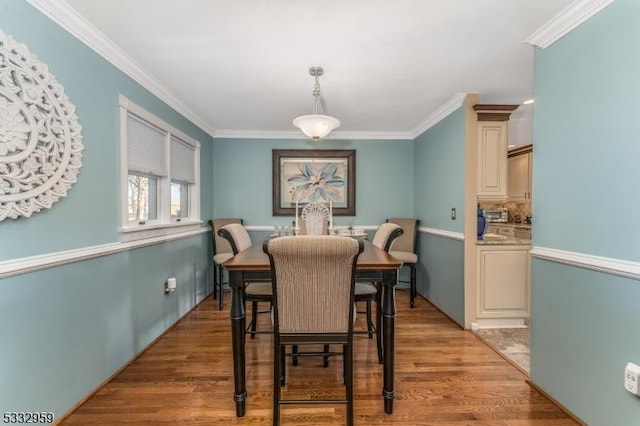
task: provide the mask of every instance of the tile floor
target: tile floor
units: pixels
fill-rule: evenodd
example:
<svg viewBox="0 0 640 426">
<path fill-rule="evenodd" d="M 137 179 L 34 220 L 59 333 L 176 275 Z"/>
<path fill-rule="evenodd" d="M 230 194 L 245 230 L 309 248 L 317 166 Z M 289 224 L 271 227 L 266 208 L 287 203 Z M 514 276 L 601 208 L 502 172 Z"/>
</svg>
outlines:
<svg viewBox="0 0 640 426">
<path fill-rule="evenodd" d="M 529 328 L 507 328 L 481 329 L 474 332 L 488 343 L 488 344 L 511 360 L 529 375 L 530 369 L 530 351 Z"/>
</svg>

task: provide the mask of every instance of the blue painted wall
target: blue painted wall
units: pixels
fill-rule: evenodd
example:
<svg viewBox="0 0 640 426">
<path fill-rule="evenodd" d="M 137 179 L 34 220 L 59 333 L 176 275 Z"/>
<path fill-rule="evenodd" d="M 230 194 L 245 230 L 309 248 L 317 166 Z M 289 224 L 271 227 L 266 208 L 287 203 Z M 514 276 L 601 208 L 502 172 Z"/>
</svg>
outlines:
<svg viewBox="0 0 640 426">
<path fill-rule="evenodd" d="M 640 79 L 640 57 L 637 53 L 640 42 L 640 2 L 633 0 L 618 0 L 546 49 L 535 51 L 535 93 L 533 210 L 535 219 L 534 246 L 564 250 L 637 262 L 640 258 L 638 247 L 640 227 L 636 226 L 640 204 L 638 195 L 640 146 L 637 139 L 640 132 Z M 628 360 L 640 365 L 640 308 L 640 285 L 638 281 L 536 259 L 532 265 L 531 377 L 536 384 L 590 425 L 640 425 L 640 399 L 626 392 L 623 387 L 624 368 Z"/>
<path fill-rule="evenodd" d="M 81 400 L 187 312 L 211 290 L 209 261 L 210 245 L 208 233 L 0 280 L 0 411 L 53 411 L 57 418 Z M 83 166 L 76 183 L 66 197 L 47 210 L 19 220 L 6 220 L 0 223 L 0 261 L 87 247 L 119 241 L 119 145 L 118 94 L 123 95 L 202 143 L 201 161 L 202 177 L 202 218 L 211 217 L 213 212 L 212 169 L 213 150 L 210 137 L 23 1 L 0 0 L 0 29 L 22 43 L 48 67 L 76 107 L 84 138 Z M 163 285 L 167 277 L 177 277 L 178 289 L 169 296 L 164 296 Z"/>
<path fill-rule="evenodd" d="M 413 140 L 327 140 L 317 143 L 305 140 L 225 139 L 214 140 L 214 196 L 217 201 L 214 209 L 215 217 L 242 217 L 246 225 L 262 226 L 291 224 L 293 217 L 272 216 L 272 149 L 356 149 L 356 217 L 334 216 L 334 224 L 339 226 L 346 225 L 353 221 L 354 226 L 374 226 L 384 222 L 389 217 L 412 217 L 414 208 L 413 195 Z"/>
<path fill-rule="evenodd" d="M 465 153 L 465 108 L 460 108 L 416 138 L 414 146 L 414 170 L 413 193 L 415 201 L 415 217 L 419 219 L 421 227 L 464 233 Z M 419 236 L 419 246 L 418 291 L 436 306 L 460 324 L 464 324 L 464 242 L 421 232 Z M 450 217 L 451 208 L 456 208 L 458 220 L 453 221 Z"/>
</svg>

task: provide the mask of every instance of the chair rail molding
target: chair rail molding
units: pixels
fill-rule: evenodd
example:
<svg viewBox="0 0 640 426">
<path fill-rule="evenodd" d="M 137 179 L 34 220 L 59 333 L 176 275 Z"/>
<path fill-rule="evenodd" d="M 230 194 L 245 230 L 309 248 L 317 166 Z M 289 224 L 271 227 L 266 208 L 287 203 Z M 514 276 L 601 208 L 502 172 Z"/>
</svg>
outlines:
<svg viewBox="0 0 640 426">
<path fill-rule="evenodd" d="M 577 0 L 572 3 L 552 19 L 527 38 L 524 42 L 531 45 L 542 48 L 546 48 L 571 31 L 593 16 L 613 2 L 615 0 Z"/>
<path fill-rule="evenodd" d="M 419 232 L 438 236 L 456 240 L 463 241 L 465 238 L 464 233 L 457 232 L 439 229 L 434 228 L 422 227 L 418 227 Z"/>
<path fill-rule="evenodd" d="M 53 204 L 65 197 L 75 182 L 82 165 L 83 138 L 75 107 L 65 93 L 63 87 L 49 71 L 47 65 L 41 62 L 31 53 L 26 45 L 17 42 L 10 36 L 0 30 L 0 124 L 0 222 L 7 219 L 29 218 L 33 213 L 52 208 Z"/>
<path fill-rule="evenodd" d="M 28 273 L 86 260 L 114 254 L 134 249 L 179 239 L 186 238 L 211 232 L 207 227 L 200 227 L 199 229 L 133 241 L 111 243 L 58 252 L 15 259 L 0 262 L 0 279 Z"/>
<path fill-rule="evenodd" d="M 535 258 L 601 272 L 614 275 L 630 278 L 636 280 L 640 280 L 640 262 L 636 262 L 581 253 L 537 246 L 534 246 L 530 252 L 531 256 Z"/>
</svg>

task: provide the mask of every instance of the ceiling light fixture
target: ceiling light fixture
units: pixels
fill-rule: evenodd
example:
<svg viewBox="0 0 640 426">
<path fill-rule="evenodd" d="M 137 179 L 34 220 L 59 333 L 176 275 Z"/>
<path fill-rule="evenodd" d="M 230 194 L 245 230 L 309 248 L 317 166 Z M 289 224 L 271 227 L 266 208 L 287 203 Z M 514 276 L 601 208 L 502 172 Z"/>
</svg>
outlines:
<svg viewBox="0 0 640 426">
<path fill-rule="evenodd" d="M 530 105 L 534 103 L 534 99 L 528 99 L 523 102 L 523 105 Z"/>
<path fill-rule="evenodd" d="M 314 103 L 313 114 L 298 116 L 293 121 L 293 125 L 297 127 L 306 135 L 312 138 L 316 141 L 325 137 L 335 129 L 340 126 L 340 121 L 336 118 L 324 114 L 324 110 L 323 105 L 319 81 L 319 77 L 325 72 L 322 67 L 310 67 L 309 74 L 315 77 L 315 85 L 312 93 L 314 97 Z"/>
</svg>

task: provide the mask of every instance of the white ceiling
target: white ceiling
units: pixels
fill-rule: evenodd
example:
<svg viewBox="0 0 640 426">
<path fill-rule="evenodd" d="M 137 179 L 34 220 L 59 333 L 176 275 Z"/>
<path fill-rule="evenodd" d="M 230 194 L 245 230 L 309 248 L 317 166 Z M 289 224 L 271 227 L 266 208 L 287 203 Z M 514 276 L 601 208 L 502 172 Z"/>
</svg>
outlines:
<svg viewBox="0 0 640 426">
<path fill-rule="evenodd" d="M 525 39 L 570 4 L 571 0 L 256 0 L 116 0 L 104 1 L 66 0 L 66 2 L 171 93 L 216 136 L 290 133 L 300 135 L 291 123 L 294 117 L 312 112 L 314 79 L 307 73 L 310 66 L 323 66 L 325 74 L 320 80 L 327 113 L 338 118 L 342 124 L 333 137 L 339 137 L 341 132 L 364 132 L 362 137 L 377 135 L 400 136 L 413 134 L 430 115 L 458 93 L 477 93 L 481 103 L 519 103 L 532 97 L 533 47 L 524 43 Z M 511 142 L 519 145 L 531 143 L 531 107 L 521 106 L 513 116 Z"/>
</svg>

